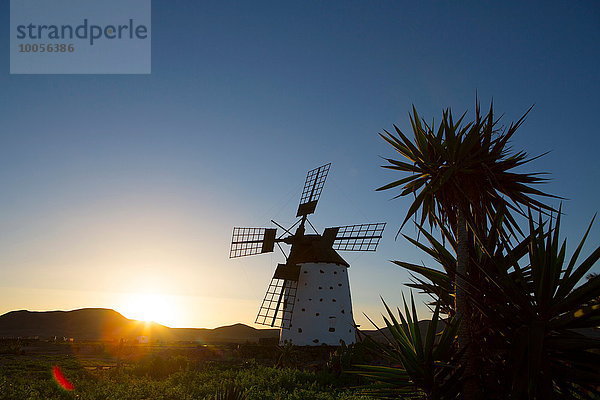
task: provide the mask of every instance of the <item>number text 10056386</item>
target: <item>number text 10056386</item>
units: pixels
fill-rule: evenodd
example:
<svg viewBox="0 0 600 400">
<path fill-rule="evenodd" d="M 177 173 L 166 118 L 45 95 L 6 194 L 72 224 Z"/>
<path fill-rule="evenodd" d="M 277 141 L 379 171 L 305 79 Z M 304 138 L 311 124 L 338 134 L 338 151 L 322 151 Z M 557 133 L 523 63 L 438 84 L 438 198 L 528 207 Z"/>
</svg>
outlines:
<svg viewBox="0 0 600 400">
<path fill-rule="evenodd" d="M 19 52 L 23 52 L 28 53 L 32 52 L 35 53 L 70 53 L 75 51 L 75 48 L 73 44 L 19 44 Z"/>
</svg>

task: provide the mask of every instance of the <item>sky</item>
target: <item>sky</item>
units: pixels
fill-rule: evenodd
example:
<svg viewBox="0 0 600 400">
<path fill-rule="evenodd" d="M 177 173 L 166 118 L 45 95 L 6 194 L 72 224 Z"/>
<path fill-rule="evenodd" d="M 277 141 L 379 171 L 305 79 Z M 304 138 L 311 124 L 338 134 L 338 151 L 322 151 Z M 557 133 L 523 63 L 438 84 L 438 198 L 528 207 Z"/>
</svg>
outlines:
<svg viewBox="0 0 600 400">
<path fill-rule="evenodd" d="M 306 1 L 300 2 L 152 1 L 152 72 L 148 75 L 9 75 L 9 1 L 1 1 L 0 12 L 0 162 L 0 314 L 13 310 L 68 310 L 86 307 L 111 307 L 129 317 L 152 319 L 173 327 L 215 327 L 239 322 L 252 325 L 276 264 L 284 259 L 280 253 L 228 259 L 233 226 L 272 226 L 271 219 L 289 227 L 293 222 L 307 171 L 329 162 L 333 163 L 315 214 L 309 219 L 318 228 L 372 222 L 389 223 L 377 253 L 346 253 L 356 322 L 368 328 L 364 313 L 376 319 L 383 311 L 380 297 L 399 306 L 410 275 L 388 261 L 430 262 L 397 233 L 411 199 L 390 200 L 396 193 L 374 191 L 399 176 L 382 168 L 383 158 L 396 156 L 377 134 L 396 125 L 409 132 L 408 114 L 413 104 L 427 120 L 437 119 L 448 106 L 457 114 L 473 109 L 477 95 L 485 107 L 492 100 L 505 125 L 518 118 L 532 105 L 536 105 L 512 142 L 513 149 L 547 155 L 529 165 L 527 171 L 549 171 L 551 180 L 541 189 L 564 197 L 564 233 L 572 250 L 598 208 L 600 174 L 598 148 L 600 6 L 595 2 L 478 2 Z M 597 223 L 589 236 L 587 250 L 600 241 L 600 231 Z M 402 233 L 414 235 L 414 228 L 407 224 Z"/>
</svg>

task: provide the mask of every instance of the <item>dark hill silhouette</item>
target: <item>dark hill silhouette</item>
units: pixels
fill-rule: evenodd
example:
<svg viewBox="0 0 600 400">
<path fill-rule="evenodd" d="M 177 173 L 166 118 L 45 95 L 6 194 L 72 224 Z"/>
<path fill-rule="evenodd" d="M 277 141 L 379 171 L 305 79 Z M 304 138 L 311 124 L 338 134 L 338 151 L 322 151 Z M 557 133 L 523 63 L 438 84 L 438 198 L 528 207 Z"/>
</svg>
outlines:
<svg viewBox="0 0 600 400">
<path fill-rule="evenodd" d="M 10 312 L 0 316 L 0 337 L 34 337 L 47 338 L 55 336 L 73 338 L 77 340 L 105 340 L 134 339 L 140 336 L 147 336 L 153 341 L 157 340 L 166 341 L 196 341 L 200 343 L 238 342 L 257 341 L 261 338 L 269 338 L 278 337 L 278 329 L 256 329 L 242 324 L 238 324 L 211 329 L 181 328 L 171 328 L 157 323 L 140 321 L 128 319 L 114 310 L 97 308 L 87 308 L 70 311 L 53 311 L 35 312 L 23 310 Z"/>
<path fill-rule="evenodd" d="M 201 328 L 171 328 L 157 323 L 140 321 L 129 319 L 112 309 L 92 308 L 86 308 L 69 311 L 48 311 L 38 312 L 23 310 L 10 312 L 0 316 L 0 338 L 33 337 L 37 336 L 41 339 L 51 338 L 55 336 L 59 338 L 65 337 L 80 340 L 104 340 L 135 339 L 141 336 L 146 336 L 152 341 L 158 340 L 167 342 L 180 341 L 194 341 L 198 343 L 233 343 L 256 342 L 260 339 L 279 338 L 279 329 L 257 329 L 240 323 L 213 329 Z M 362 334 L 368 335 L 378 341 L 385 341 L 385 335 L 389 336 L 389 331 L 385 328 L 380 331 L 374 330 L 361 330 Z M 418 323 L 423 336 L 430 321 L 424 320 Z M 438 330 L 444 327 L 441 323 Z"/>
<path fill-rule="evenodd" d="M 279 338 L 279 329 L 257 329 L 240 323 L 211 329 L 199 328 L 172 328 L 173 333 L 178 340 L 188 341 L 192 340 L 209 343 L 224 342 L 256 342 L 260 339 L 267 338 Z"/>
</svg>

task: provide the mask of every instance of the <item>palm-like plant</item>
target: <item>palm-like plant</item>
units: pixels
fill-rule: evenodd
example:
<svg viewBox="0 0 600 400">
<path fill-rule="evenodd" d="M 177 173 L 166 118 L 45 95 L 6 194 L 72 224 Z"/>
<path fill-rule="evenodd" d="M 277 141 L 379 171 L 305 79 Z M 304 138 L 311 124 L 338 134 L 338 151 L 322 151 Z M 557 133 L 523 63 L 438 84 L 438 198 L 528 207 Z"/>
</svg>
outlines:
<svg viewBox="0 0 600 400">
<path fill-rule="evenodd" d="M 473 253 L 475 241 L 480 241 L 480 232 L 500 215 L 504 215 L 503 222 L 498 228 L 502 237 L 507 238 L 516 230 L 520 232 L 518 225 L 510 210 L 522 213 L 523 206 L 544 212 L 553 209 L 531 196 L 551 196 L 530 186 L 546 180 L 535 173 L 517 173 L 514 169 L 532 161 L 524 151 L 512 153 L 508 142 L 522 124 L 528 112 L 506 129 L 500 128 L 491 105 L 487 114 L 483 116 L 477 103 L 474 121 L 463 124 L 465 113 L 455 122 L 451 110 L 444 111 L 439 127 L 428 125 L 419 115 L 414 107 L 410 120 L 414 137 L 412 141 L 395 125 L 395 135 L 385 130 L 382 136 L 405 160 L 386 159 L 390 163 L 383 167 L 411 174 L 377 189 L 384 190 L 400 187 L 404 190 L 396 197 L 413 195 L 414 199 L 401 226 L 420 213 L 417 224 L 422 227 L 426 221 L 432 226 L 442 227 L 454 234 L 456 241 L 455 307 L 455 312 L 462 322 L 458 334 L 458 346 L 465 349 L 466 377 L 476 374 L 475 358 L 469 345 L 471 333 L 471 313 L 465 290 L 465 277 L 473 273 L 469 267 L 469 253 Z M 478 397 L 477 383 L 472 379 L 466 379 L 463 397 L 468 400 Z"/>
<path fill-rule="evenodd" d="M 469 282 L 470 295 L 481 311 L 487 328 L 501 339 L 499 348 L 489 350 L 499 356 L 499 369 L 506 378 L 505 387 L 509 389 L 504 398 L 519 399 L 590 399 L 597 398 L 596 390 L 600 377 L 598 370 L 600 363 L 600 341 L 589 334 L 600 324 L 600 276 L 592 276 L 586 281 L 580 283 L 600 257 L 600 246 L 596 247 L 581 263 L 577 261 L 589 232 L 591 224 L 570 259 L 566 261 L 566 241 L 560 242 L 560 213 L 553 226 L 551 219 L 545 229 L 541 229 L 541 221 L 536 225 L 530 216 L 530 234 L 526 246 L 516 247 L 503 255 L 497 250 L 495 257 L 483 257 L 472 262 L 484 276 L 477 282 Z M 524 254 L 526 261 L 524 267 L 519 262 Z"/>
<path fill-rule="evenodd" d="M 453 232 L 457 232 L 462 218 L 471 230 L 476 233 L 475 227 L 488 220 L 493 220 L 500 211 L 512 210 L 523 214 L 522 207 L 552 211 L 551 207 L 530 196 L 534 195 L 554 197 L 529 186 L 547 181 L 537 173 L 517 173 L 515 169 L 539 157 L 531 158 L 523 151 L 512 153 L 509 141 L 524 121 L 531 108 L 521 118 L 506 129 L 499 127 L 499 119 L 494 119 L 493 104 L 485 116 L 477 103 L 474 121 L 463 124 L 465 113 L 456 122 L 450 109 L 443 111 L 442 119 L 437 129 L 421 118 L 414 106 L 410 120 L 415 141 L 411 141 L 395 124 L 395 135 L 385 130 L 381 137 L 403 156 L 405 160 L 385 159 L 391 164 L 382 167 L 411 174 L 377 189 L 386 190 L 401 186 L 403 190 L 397 197 L 414 195 L 415 199 L 402 222 L 402 226 L 420 211 L 420 227 L 427 221 L 432 225 L 446 225 L 451 227 Z M 505 228 L 519 228 L 513 217 L 506 212 Z"/>
<path fill-rule="evenodd" d="M 471 256 L 471 264 L 482 273 L 477 280 L 466 278 L 466 291 L 480 313 L 474 322 L 476 334 L 485 340 L 479 340 L 480 375 L 489 399 L 593 399 L 595 387 L 600 380 L 597 367 L 600 363 L 600 341 L 590 335 L 600 322 L 600 275 L 590 274 L 585 282 L 580 283 L 600 257 L 600 247 L 596 248 L 582 263 L 577 262 L 589 232 L 589 227 L 569 261 L 566 260 L 566 242 L 560 243 L 560 213 L 555 223 L 535 223 L 529 215 L 530 234 L 519 243 L 511 244 L 502 241 L 495 226 L 491 226 L 482 237 L 481 247 Z M 423 231 L 431 245 L 416 244 L 442 265 L 443 270 L 402 262 L 395 262 L 415 274 L 415 282 L 409 285 L 430 294 L 440 307 L 449 306 L 447 299 L 450 293 L 448 267 L 454 263 L 452 255 L 432 236 Z"/>
<path fill-rule="evenodd" d="M 377 342 L 369 337 L 365 337 L 365 345 L 385 359 L 392 366 L 357 365 L 357 370 L 353 372 L 369 378 L 376 382 L 363 389 L 364 393 L 379 398 L 414 398 L 434 400 L 457 399 L 459 395 L 461 372 L 455 361 L 457 354 L 453 343 L 458 325 L 454 319 L 442 320 L 440 316 L 440 306 L 437 306 L 425 333 L 421 332 L 414 300 L 411 295 L 411 310 L 404 300 L 404 316 L 398 308 L 399 321 L 384 301 L 387 314 L 384 319 L 388 332 L 388 336 L 383 329 L 378 329 L 387 338 L 385 343 Z M 444 330 L 439 332 L 442 325 Z"/>
<path fill-rule="evenodd" d="M 297 346 L 294 346 L 290 341 L 286 341 L 282 346 L 277 347 L 278 354 L 277 361 L 274 367 L 281 368 L 287 368 L 295 366 L 297 363 L 298 354 L 298 350 Z"/>
<path fill-rule="evenodd" d="M 421 291 L 421 292 L 429 295 L 433 301 L 428 305 L 436 307 L 439 306 L 441 312 L 450 316 L 455 315 L 454 284 L 456 273 L 456 256 L 450 251 L 423 227 L 417 227 L 419 233 L 425 237 L 429 242 L 428 246 L 406 235 L 402 235 L 412 244 L 426 253 L 443 268 L 441 270 L 432 268 L 425 266 L 397 260 L 391 262 L 412 272 L 413 282 L 406 285 L 410 287 Z M 452 249 L 456 249 L 456 242 L 453 236 L 448 232 L 446 232 L 445 239 Z"/>
</svg>

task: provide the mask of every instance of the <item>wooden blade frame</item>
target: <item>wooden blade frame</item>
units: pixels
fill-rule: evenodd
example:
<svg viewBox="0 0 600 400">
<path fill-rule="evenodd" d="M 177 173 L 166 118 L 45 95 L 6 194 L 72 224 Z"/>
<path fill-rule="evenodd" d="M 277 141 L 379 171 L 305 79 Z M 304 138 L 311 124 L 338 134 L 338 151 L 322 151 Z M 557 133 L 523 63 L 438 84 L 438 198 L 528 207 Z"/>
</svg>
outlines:
<svg viewBox="0 0 600 400">
<path fill-rule="evenodd" d="M 255 321 L 255 323 L 272 327 L 284 328 L 289 329 L 294 306 L 296 297 L 297 285 L 298 281 L 282 279 L 273 277 L 264 298 Z"/>
<path fill-rule="evenodd" d="M 300 202 L 297 212 L 297 217 L 304 216 L 314 213 L 330 168 L 331 163 L 327 164 L 309 171 L 307 175 Z"/>
<path fill-rule="evenodd" d="M 334 228 L 327 228 L 322 236 L 332 236 L 335 232 L 335 238 L 332 246 L 334 250 L 349 251 L 376 251 L 378 245 L 382 236 L 386 223 L 376 223 L 372 224 L 364 224 L 345 226 Z"/>
<path fill-rule="evenodd" d="M 276 234 L 276 229 L 272 228 L 247 228 L 235 227 L 233 230 L 232 241 L 230 251 L 230 258 L 241 257 L 263 253 L 272 252 L 274 249 Z"/>
</svg>

